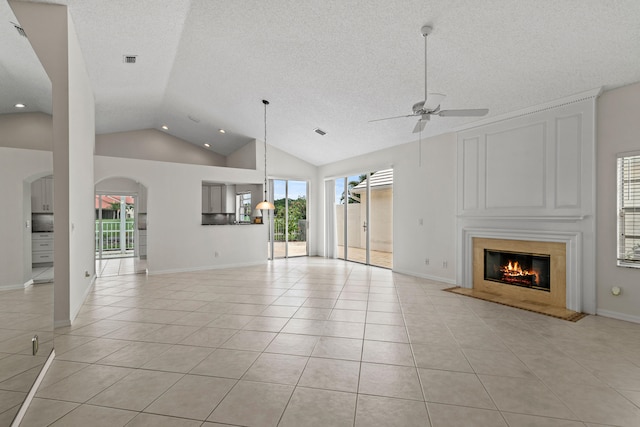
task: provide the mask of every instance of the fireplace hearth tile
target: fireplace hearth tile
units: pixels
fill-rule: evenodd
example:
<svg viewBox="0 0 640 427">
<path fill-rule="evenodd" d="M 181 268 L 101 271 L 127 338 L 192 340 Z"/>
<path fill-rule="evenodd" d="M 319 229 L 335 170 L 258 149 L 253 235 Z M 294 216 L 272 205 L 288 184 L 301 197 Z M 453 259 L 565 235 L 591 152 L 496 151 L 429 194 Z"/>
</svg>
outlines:
<svg viewBox="0 0 640 427">
<path fill-rule="evenodd" d="M 449 292 L 500 304 L 525 310 L 565 320 L 575 322 L 588 315 L 563 308 L 550 306 L 536 302 L 531 301 L 510 299 L 510 298 L 492 293 L 466 288 L 456 286 L 442 290 Z"/>
</svg>

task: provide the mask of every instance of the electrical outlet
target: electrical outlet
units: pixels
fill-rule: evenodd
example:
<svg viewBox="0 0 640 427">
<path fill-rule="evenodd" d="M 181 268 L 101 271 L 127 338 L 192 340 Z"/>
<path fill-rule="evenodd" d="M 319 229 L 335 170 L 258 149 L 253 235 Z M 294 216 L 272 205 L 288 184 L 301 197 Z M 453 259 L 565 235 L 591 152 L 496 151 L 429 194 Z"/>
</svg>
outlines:
<svg viewBox="0 0 640 427">
<path fill-rule="evenodd" d="M 421 227 L 423 224 L 423 218 L 421 218 L 418 220 L 418 223 Z"/>
<path fill-rule="evenodd" d="M 429 265 L 430 261 L 429 258 L 425 258 L 425 265 Z"/>
<path fill-rule="evenodd" d="M 448 268 L 448 261 L 443 261 L 443 268 L 446 268 L 444 269 Z"/>
<path fill-rule="evenodd" d="M 220 256 L 218 255 L 220 255 L 218 251 L 215 251 L 214 253 L 214 257 L 216 257 L 216 258 Z"/>
</svg>

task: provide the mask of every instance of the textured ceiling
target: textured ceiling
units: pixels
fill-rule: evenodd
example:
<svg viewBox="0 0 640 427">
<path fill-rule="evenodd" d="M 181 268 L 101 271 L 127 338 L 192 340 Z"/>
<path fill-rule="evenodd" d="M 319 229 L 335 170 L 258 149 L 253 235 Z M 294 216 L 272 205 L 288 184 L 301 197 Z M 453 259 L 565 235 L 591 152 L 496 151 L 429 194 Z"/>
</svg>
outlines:
<svg viewBox="0 0 640 427">
<path fill-rule="evenodd" d="M 490 117 L 602 86 L 607 89 L 640 81 L 640 2 L 636 0 L 539 0 L 534 2 L 506 0 L 465 1 L 445 0 L 325 0 L 321 1 L 267 0 L 66 0 L 73 18 L 95 93 L 97 133 L 107 133 L 168 125 L 171 134 L 199 145 L 208 142 L 213 150 L 225 155 L 250 139 L 264 137 L 262 99 L 268 99 L 268 143 L 317 165 L 416 140 L 413 118 L 367 123 L 373 119 L 410 113 L 412 104 L 424 98 L 422 24 L 431 23 L 435 29 L 429 39 L 429 91 L 447 94 L 441 108 L 490 108 Z M 449 131 L 475 119 L 433 117 L 422 136 L 430 136 Z M 139 55 L 136 65 L 123 64 L 122 56 Z M 328 132 L 324 138 L 312 132 L 316 126 Z M 228 130 L 224 136 L 218 132 L 219 127 Z M 1 59 L 5 61 L 4 42 Z"/>
</svg>

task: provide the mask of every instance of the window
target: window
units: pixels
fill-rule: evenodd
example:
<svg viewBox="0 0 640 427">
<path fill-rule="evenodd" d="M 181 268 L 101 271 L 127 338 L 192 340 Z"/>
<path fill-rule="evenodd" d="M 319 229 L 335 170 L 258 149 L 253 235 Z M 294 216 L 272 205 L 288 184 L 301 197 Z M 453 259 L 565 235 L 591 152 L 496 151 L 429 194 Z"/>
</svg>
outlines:
<svg viewBox="0 0 640 427">
<path fill-rule="evenodd" d="M 625 154 L 619 156 L 617 160 L 617 190 L 618 212 L 618 265 L 620 266 L 640 268 L 640 153 L 634 153 L 633 155 Z"/>
<path fill-rule="evenodd" d="M 237 197 L 237 201 L 236 205 L 238 208 L 238 222 L 251 222 L 252 205 L 251 200 L 251 192 L 247 192 L 243 193 L 238 193 L 236 197 Z"/>
</svg>

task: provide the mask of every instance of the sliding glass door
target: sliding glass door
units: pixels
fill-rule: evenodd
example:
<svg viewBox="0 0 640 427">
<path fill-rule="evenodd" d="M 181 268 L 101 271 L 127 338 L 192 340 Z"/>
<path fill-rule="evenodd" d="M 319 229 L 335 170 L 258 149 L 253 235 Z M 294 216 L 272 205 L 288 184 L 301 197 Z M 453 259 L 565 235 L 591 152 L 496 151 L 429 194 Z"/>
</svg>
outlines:
<svg viewBox="0 0 640 427">
<path fill-rule="evenodd" d="M 308 246 L 307 235 L 308 227 L 307 212 L 308 186 L 306 181 L 284 180 L 272 180 L 272 191 L 275 208 L 273 216 L 270 253 L 273 258 L 283 258 L 303 256 L 308 256 Z"/>
<path fill-rule="evenodd" d="M 335 216 L 335 222 L 337 241 L 337 257 L 345 260 L 388 268 L 392 268 L 393 264 L 392 238 L 393 210 L 393 169 L 343 177 L 335 180 L 336 209 Z"/>
</svg>

